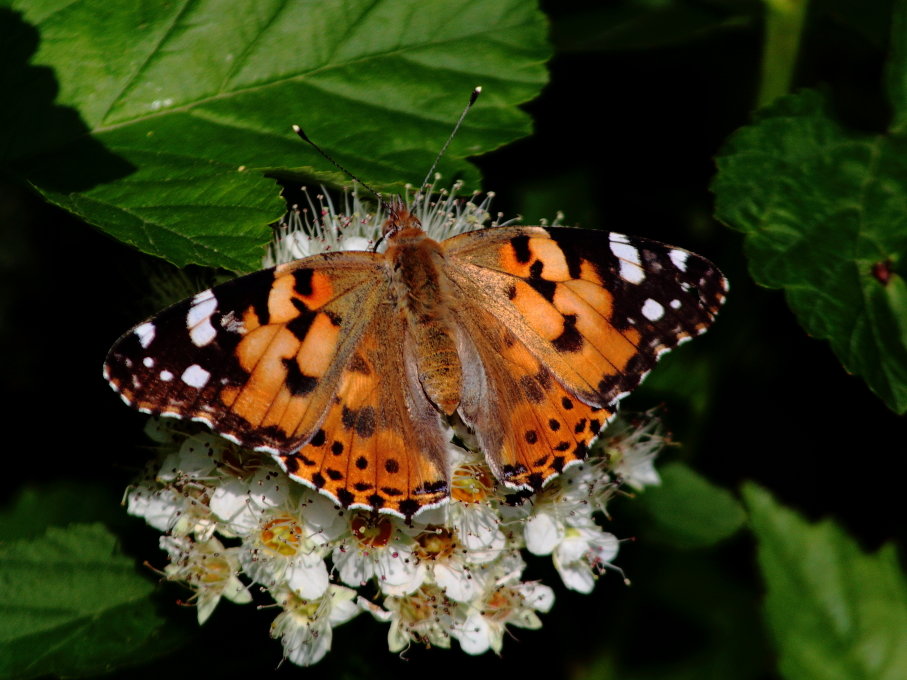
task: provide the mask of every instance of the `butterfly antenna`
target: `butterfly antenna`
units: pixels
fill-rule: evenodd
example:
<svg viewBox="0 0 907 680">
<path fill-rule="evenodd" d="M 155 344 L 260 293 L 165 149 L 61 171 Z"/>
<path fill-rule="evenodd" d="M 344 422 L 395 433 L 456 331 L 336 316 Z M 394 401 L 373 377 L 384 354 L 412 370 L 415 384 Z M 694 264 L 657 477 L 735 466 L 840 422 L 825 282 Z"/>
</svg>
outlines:
<svg viewBox="0 0 907 680">
<path fill-rule="evenodd" d="M 463 122 L 466 116 L 474 104 L 481 93 L 483 87 L 477 86 L 471 94 L 469 101 L 460 116 L 451 133 L 439 152 L 436 157 L 421 186 L 422 187 L 427 187 L 438 163 L 445 153 L 451 142 L 457 133 Z"/>
<path fill-rule="evenodd" d="M 314 142 L 308 136 L 302 128 L 298 125 L 293 125 L 292 129 L 303 141 L 307 143 L 324 158 L 346 175 L 363 187 L 377 198 L 381 206 L 386 212 L 390 213 L 390 207 L 386 202 L 382 194 L 374 189 L 369 185 L 348 170 L 323 150 Z"/>
</svg>

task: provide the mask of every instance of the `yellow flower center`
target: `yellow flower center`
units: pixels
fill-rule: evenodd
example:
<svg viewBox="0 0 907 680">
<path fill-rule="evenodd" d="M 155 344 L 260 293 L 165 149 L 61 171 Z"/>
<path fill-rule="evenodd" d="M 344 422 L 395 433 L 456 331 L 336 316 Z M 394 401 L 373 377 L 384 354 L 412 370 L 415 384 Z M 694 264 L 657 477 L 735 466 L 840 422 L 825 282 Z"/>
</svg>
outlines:
<svg viewBox="0 0 907 680">
<path fill-rule="evenodd" d="M 520 594 L 512 589 L 507 587 L 501 587 L 492 593 L 486 602 L 482 612 L 484 616 L 492 620 L 501 622 L 509 619 L 513 612 L 521 602 L 522 598 Z"/>
<path fill-rule="evenodd" d="M 445 601 L 443 594 L 433 586 L 424 586 L 411 595 L 400 599 L 399 613 L 402 620 L 411 626 L 432 618 L 436 616 L 436 608 Z"/>
<path fill-rule="evenodd" d="M 448 558 L 454 551 L 457 544 L 452 532 L 444 527 L 428 527 L 426 531 L 420 534 L 416 539 L 419 546 L 417 550 L 417 555 L 424 559 L 438 560 Z"/>
<path fill-rule="evenodd" d="M 232 569 L 228 561 L 221 556 L 208 555 L 203 559 L 199 560 L 196 572 L 196 579 L 198 583 L 207 585 L 219 583 L 226 581 L 231 575 Z"/>
<path fill-rule="evenodd" d="M 294 594 L 288 593 L 281 603 L 284 609 L 295 618 L 302 621 L 309 621 L 314 620 L 317 616 L 322 604 L 321 600 L 306 600 L 301 598 Z"/>
<path fill-rule="evenodd" d="M 302 529 L 291 516 L 283 516 L 270 520 L 265 524 L 260 533 L 260 539 L 263 546 L 274 554 L 286 557 L 295 555 L 298 551 L 302 538 Z"/>
</svg>

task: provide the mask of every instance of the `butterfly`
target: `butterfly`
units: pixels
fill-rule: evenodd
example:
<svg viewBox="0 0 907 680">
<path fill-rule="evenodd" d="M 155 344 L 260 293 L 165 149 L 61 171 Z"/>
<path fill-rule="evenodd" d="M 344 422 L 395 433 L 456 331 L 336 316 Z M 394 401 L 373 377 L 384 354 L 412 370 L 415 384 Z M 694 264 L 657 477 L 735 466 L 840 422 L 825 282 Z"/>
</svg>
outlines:
<svg viewBox="0 0 907 680">
<path fill-rule="evenodd" d="M 489 227 L 434 241 L 402 202 L 392 202 L 383 230 L 385 252 L 330 251 L 237 278 L 174 305 L 125 333 L 111 348 L 104 369 L 105 378 L 126 403 L 145 413 L 200 421 L 236 444 L 272 455 L 290 477 L 325 494 L 343 507 L 368 509 L 409 518 L 421 509 L 447 500 L 452 472 L 448 421 L 457 416 L 472 430 L 495 477 L 510 489 L 534 491 L 584 457 L 622 398 L 636 387 L 664 352 L 708 329 L 727 293 L 727 280 L 713 264 L 697 254 L 642 238 L 566 227 L 516 226 Z"/>
</svg>

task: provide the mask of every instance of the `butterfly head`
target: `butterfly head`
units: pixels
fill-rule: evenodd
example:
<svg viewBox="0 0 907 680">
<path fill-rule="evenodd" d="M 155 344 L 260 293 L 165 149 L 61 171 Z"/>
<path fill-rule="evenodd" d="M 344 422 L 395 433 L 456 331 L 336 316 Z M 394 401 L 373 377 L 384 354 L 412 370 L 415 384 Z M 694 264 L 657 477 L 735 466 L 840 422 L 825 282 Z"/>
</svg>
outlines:
<svg viewBox="0 0 907 680">
<path fill-rule="evenodd" d="M 393 237 L 407 230 L 417 230 L 423 232 L 421 222 L 415 215 L 411 213 L 402 199 L 398 196 L 387 205 L 388 216 L 382 227 L 382 238 L 388 238 Z"/>
</svg>

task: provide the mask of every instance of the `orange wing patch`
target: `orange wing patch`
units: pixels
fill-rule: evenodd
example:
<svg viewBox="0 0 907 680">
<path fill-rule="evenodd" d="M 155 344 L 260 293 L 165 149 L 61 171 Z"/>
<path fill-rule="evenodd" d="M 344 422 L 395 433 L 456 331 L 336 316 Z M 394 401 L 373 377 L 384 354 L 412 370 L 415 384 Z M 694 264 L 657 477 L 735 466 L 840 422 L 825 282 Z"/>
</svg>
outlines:
<svg viewBox="0 0 907 680">
<path fill-rule="evenodd" d="M 437 504 L 447 497 L 449 489 L 446 443 L 449 439 L 438 412 L 427 399 L 412 370 L 415 362 L 411 352 L 401 353 L 400 347 L 388 342 L 387 338 L 404 338 L 403 319 L 395 315 L 392 305 L 384 305 L 374 311 L 374 316 L 343 371 L 328 413 L 309 443 L 298 452 L 281 455 L 280 459 L 291 475 L 337 500 L 342 506 L 384 510 L 410 516 L 421 507 Z"/>
<path fill-rule="evenodd" d="M 483 310 L 466 306 L 462 316 L 470 345 L 466 353 L 468 365 L 463 368 L 472 383 L 484 381 L 484 388 L 477 390 L 478 398 L 466 398 L 460 409 L 465 422 L 474 428 L 491 467 L 497 477 L 513 488 L 540 489 L 549 478 L 560 473 L 568 466 L 585 458 L 590 444 L 610 417 L 613 411 L 584 403 L 564 388 L 540 361 L 495 318 Z"/>
</svg>

